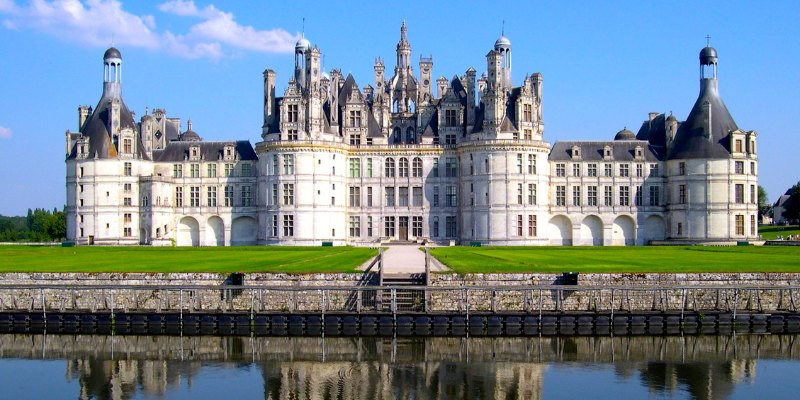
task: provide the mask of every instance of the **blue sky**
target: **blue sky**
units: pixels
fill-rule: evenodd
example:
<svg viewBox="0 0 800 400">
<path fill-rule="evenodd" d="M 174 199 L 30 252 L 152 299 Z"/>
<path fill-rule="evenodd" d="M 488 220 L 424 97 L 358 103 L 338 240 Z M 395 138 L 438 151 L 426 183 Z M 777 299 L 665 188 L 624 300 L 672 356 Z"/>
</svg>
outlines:
<svg viewBox="0 0 800 400">
<path fill-rule="evenodd" d="M 760 181 L 773 200 L 800 178 L 794 123 L 800 104 L 800 23 L 800 2 L 677 1 L 443 2 L 435 1 L 371 2 L 181 1 L 38 0 L 34 1 L 0 0 L 0 182 L 7 191 L 0 199 L 0 215 L 23 215 L 28 207 L 60 208 L 64 203 L 64 131 L 77 131 L 77 106 L 96 104 L 102 91 L 102 54 L 112 42 L 123 54 L 123 98 L 140 117 L 146 108 L 166 108 L 168 115 L 193 120 L 193 129 L 207 140 L 249 139 L 253 145 L 260 140 L 263 70 L 269 67 L 278 73 L 278 93 L 284 89 L 293 65 L 292 46 L 305 27 L 305 36 L 323 52 L 324 69 L 339 68 L 346 74 L 351 72 L 360 86 L 371 83 L 374 58 L 383 56 L 390 76 L 401 22 L 406 20 L 414 63 L 422 55 L 434 57 L 434 76 L 451 77 L 473 67 L 481 74 L 485 69 L 485 56 L 503 28 L 512 43 L 513 79 L 518 85 L 527 73 L 543 73 L 545 140 L 608 140 L 624 126 L 636 131 L 650 111 L 673 112 L 684 120 L 695 101 L 699 87 L 698 53 L 709 35 L 719 54 L 720 93 L 740 128 L 759 132 Z"/>
</svg>

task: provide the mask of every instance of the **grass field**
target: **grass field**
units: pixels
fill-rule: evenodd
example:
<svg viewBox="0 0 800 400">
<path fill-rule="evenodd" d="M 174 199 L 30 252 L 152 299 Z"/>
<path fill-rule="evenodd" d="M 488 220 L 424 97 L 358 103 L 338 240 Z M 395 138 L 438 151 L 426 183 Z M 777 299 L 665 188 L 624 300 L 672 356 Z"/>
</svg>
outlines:
<svg viewBox="0 0 800 400">
<path fill-rule="evenodd" d="M 239 247 L 176 248 L 162 247 L 76 247 L 0 246 L 0 272 L 210 272 L 219 273 L 242 272 L 276 272 L 299 273 L 338 272 L 352 272 L 370 258 L 377 254 L 377 250 L 368 248 L 340 247 Z"/>
<path fill-rule="evenodd" d="M 800 229 L 797 225 L 779 226 L 764 225 L 759 227 L 759 233 L 763 239 L 768 240 L 776 239 L 778 235 L 784 238 L 788 237 L 790 235 L 800 235 Z"/>
<path fill-rule="evenodd" d="M 445 247 L 432 249 L 430 253 L 457 273 L 479 273 L 502 272 L 508 273 L 531 272 L 564 272 L 571 271 L 587 273 L 732 272 L 800 272 L 800 247 L 749 246 L 745 247 L 705 247 L 701 246 L 681 247 L 648 247 Z"/>
</svg>

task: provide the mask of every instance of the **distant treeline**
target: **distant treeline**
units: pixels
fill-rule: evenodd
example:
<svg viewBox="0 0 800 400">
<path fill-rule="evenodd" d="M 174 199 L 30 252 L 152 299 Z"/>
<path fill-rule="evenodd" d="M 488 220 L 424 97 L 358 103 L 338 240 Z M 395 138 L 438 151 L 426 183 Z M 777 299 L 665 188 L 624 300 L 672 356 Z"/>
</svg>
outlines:
<svg viewBox="0 0 800 400">
<path fill-rule="evenodd" d="M 66 235 L 66 224 L 65 213 L 56 209 L 50 211 L 38 208 L 34 210 L 28 209 L 26 216 L 14 216 L 12 217 L 0 215 L 0 242 L 46 242 L 61 241 L 65 239 Z"/>
</svg>

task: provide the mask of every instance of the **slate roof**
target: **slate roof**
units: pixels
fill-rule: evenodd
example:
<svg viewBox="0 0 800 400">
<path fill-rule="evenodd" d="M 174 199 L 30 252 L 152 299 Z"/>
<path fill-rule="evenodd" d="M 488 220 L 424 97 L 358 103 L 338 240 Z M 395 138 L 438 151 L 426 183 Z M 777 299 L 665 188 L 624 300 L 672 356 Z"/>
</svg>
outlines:
<svg viewBox="0 0 800 400">
<path fill-rule="evenodd" d="M 694 159 L 698 158 L 713 159 L 726 158 L 730 157 L 729 138 L 729 132 L 739 129 L 719 95 L 716 79 L 702 79 L 700 93 L 697 100 L 687 118 L 679 127 L 675 138 L 668 152 L 668 159 Z"/>
<path fill-rule="evenodd" d="M 190 147 L 195 146 L 199 146 L 202 160 L 211 161 L 221 159 L 224 153 L 224 149 L 226 145 L 233 145 L 239 160 L 257 160 L 258 158 L 253 147 L 247 139 L 241 141 L 228 141 L 188 142 L 174 142 L 168 143 L 165 149 L 153 151 L 153 160 L 157 162 L 180 162 L 188 158 Z"/>
<path fill-rule="evenodd" d="M 567 141 L 555 142 L 549 155 L 549 160 L 554 161 L 572 161 L 572 150 L 575 145 L 581 150 L 581 160 L 586 161 L 604 161 L 603 154 L 605 146 L 610 146 L 612 151 L 613 161 L 635 161 L 635 147 L 640 146 L 643 150 L 644 161 L 652 162 L 659 161 L 659 156 L 646 141 L 638 140 L 618 140 L 614 141 Z"/>
<path fill-rule="evenodd" d="M 89 149 L 88 158 L 108 159 L 117 157 L 117 150 L 113 143 L 111 135 L 108 129 L 110 116 L 110 112 L 112 97 L 108 96 L 103 96 L 98 103 L 93 112 L 87 119 L 81 129 L 81 134 L 85 137 L 89 137 Z M 120 97 L 120 129 L 130 128 L 134 132 L 137 142 L 136 146 L 138 158 L 146 160 L 150 159 L 144 150 L 144 146 L 138 133 L 138 127 L 133 118 L 132 114 Z M 72 159 L 77 156 L 77 148 L 74 146 L 68 158 Z"/>
</svg>

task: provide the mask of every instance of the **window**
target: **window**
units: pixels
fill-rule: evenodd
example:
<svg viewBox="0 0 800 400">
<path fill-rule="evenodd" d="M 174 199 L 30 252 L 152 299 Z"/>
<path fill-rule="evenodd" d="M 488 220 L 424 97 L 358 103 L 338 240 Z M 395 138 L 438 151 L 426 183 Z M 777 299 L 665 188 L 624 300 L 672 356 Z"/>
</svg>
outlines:
<svg viewBox="0 0 800 400">
<path fill-rule="evenodd" d="M 683 185 L 679 185 L 679 204 L 686 204 L 686 189 L 685 185 L 681 184 Z"/>
<path fill-rule="evenodd" d="M 656 186 L 650 186 L 649 189 L 649 205 L 652 206 L 658 206 L 660 203 L 660 187 Z"/>
<path fill-rule="evenodd" d="M 366 177 L 372 177 L 373 175 L 373 159 L 371 158 L 367 158 L 367 166 Z"/>
<path fill-rule="evenodd" d="M 291 141 L 295 141 L 299 138 L 297 129 L 288 129 L 287 132 L 287 140 Z"/>
<path fill-rule="evenodd" d="M 122 230 L 124 230 L 124 236 L 127 237 L 131 237 L 132 235 L 132 228 L 128 227 L 126 227 Z"/>
<path fill-rule="evenodd" d="M 454 216 L 446 216 L 446 236 L 451 237 L 455 237 L 457 236 L 457 232 L 456 217 Z"/>
<path fill-rule="evenodd" d="M 183 188 L 181 187 L 176 187 L 175 190 L 175 206 L 178 207 L 183 207 Z"/>
<path fill-rule="evenodd" d="M 529 215 L 528 218 L 528 236 L 534 237 L 537 236 L 537 216 L 535 215 Z"/>
<path fill-rule="evenodd" d="M 528 205 L 535 205 L 537 201 L 536 199 L 537 195 L 537 189 L 536 184 L 528 184 Z"/>
<path fill-rule="evenodd" d="M 573 164 L 572 167 L 572 175 L 575 177 L 580 177 L 581 175 L 581 165 L 579 164 Z"/>
<path fill-rule="evenodd" d="M 652 176 L 659 176 L 659 165 L 657 164 L 650 164 L 649 169 L 650 170 L 649 175 Z"/>
<path fill-rule="evenodd" d="M 360 237 L 361 235 L 360 222 L 360 217 L 358 216 L 350 216 L 349 219 L 349 236 L 352 237 Z"/>
<path fill-rule="evenodd" d="M 536 158 L 534 154 L 528 154 L 528 173 L 531 174 L 535 174 L 536 172 Z"/>
<path fill-rule="evenodd" d="M 292 154 L 284 154 L 283 157 L 283 174 L 294 174 L 294 155 Z M 244 170 L 244 166 L 243 164 L 243 168 Z"/>
<path fill-rule="evenodd" d="M 680 162 L 679 165 L 679 175 L 686 175 L 686 167 L 685 162 Z"/>
<path fill-rule="evenodd" d="M 620 164 L 619 167 L 619 176 L 622 177 L 628 177 L 629 175 L 629 165 L 627 164 Z"/>
<path fill-rule="evenodd" d="M 640 186 L 636 186 L 635 189 L 635 202 L 634 202 L 636 206 L 642 206 L 643 204 L 643 200 L 642 187 Z"/>
<path fill-rule="evenodd" d="M 735 152 L 739 153 L 743 152 L 743 142 L 741 139 L 737 139 L 736 141 L 735 139 Z"/>
<path fill-rule="evenodd" d="M 523 172 L 523 154 L 519 153 L 517 154 L 516 165 L 517 173 L 522 174 Z"/>
<path fill-rule="evenodd" d="M 738 235 L 743 236 L 745 231 L 744 224 L 744 215 L 735 215 L 735 225 L 736 235 Z"/>
<path fill-rule="evenodd" d="M 299 120 L 299 115 L 298 108 L 299 108 L 297 104 L 289 104 L 287 108 L 287 122 L 291 123 L 300 121 Z"/>
<path fill-rule="evenodd" d="M 452 207 L 456 207 L 457 205 L 457 201 L 456 186 L 447 186 L 446 189 L 446 198 L 447 206 Z"/>
<path fill-rule="evenodd" d="M 224 206 L 227 207 L 232 207 L 233 205 L 233 186 L 228 185 L 224 187 Z"/>
<path fill-rule="evenodd" d="M 522 205 L 523 203 L 524 194 L 523 190 L 523 184 L 521 183 L 520 182 L 517 186 L 517 204 L 518 204 Z"/>
<path fill-rule="evenodd" d="M 457 175 L 457 159 L 453 157 L 449 157 L 447 158 L 446 159 L 446 177 L 456 177 Z"/>
<path fill-rule="evenodd" d="M 141 203 L 143 207 L 147 207 L 149 206 L 148 197 L 146 196 L 145 195 L 142 199 L 142 203 Z"/>
<path fill-rule="evenodd" d="M 565 164 L 561 163 L 557 163 L 556 166 L 556 176 L 559 177 L 564 177 L 565 175 Z"/>
<path fill-rule="evenodd" d="M 349 206 L 352 207 L 360 207 L 360 187 L 355 186 L 351 186 L 349 189 Z"/>
<path fill-rule="evenodd" d="M 192 178 L 196 178 L 200 177 L 200 165 L 198 164 L 190 164 L 190 175 Z"/>
<path fill-rule="evenodd" d="M 516 218 L 516 235 L 518 236 L 522 236 L 523 234 L 524 229 L 523 222 L 523 215 L 517 215 Z"/>
<path fill-rule="evenodd" d="M 226 163 L 224 166 L 224 176 L 227 177 L 233 176 L 234 166 L 234 164 L 230 163 Z"/>
<path fill-rule="evenodd" d="M 409 175 L 409 166 L 408 159 L 403 157 L 399 159 L 399 177 L 408 177 Z"/>
<path fill-rule="evenodd" d="M 399 206 L 403 207 L 407 207 L 408 205 L 408 196 L 409 194 L 408 187 L 400 187 L 399 190 Z"/>
<path fill-rule="evenodd" d="M 613 202 L 613 188 L 610 186 L 604 186 L 604 206 L 612 206 Z"/>
<path fill-rule="evenodd" d="M 128 162 L 125 162 L 124 165 L 124 175 L 127 176 L 132 176 L 132 163 Z"/>
<path fill-rule="evenodd" d="M 349 177 L 360 177 L 361 171 L 360 159 L 356 158 L 352 158 L 350 159 L 349 160 Z"/>
<path fill-rule="evenodd" d="M 252 206 L 251 187 L 252 186 L 246 185 L 241 187 L 241 205 L 244 206 Z"/>
<path fill-rule="evenodd" d="M 278 215 L 273 215 L 272 218 L 272 236 L 278 236 L 279 227 L 278 224 Z"/>
<path fill-rule="evenodd" d="M 127 192 L 131 192 L 132 190 L 132 184 L 130 183 L 125 183 L 124 186 L 124 191 Z M 83 191 L 83 185 L 79 185 L 81 186 L 81 191 Z"/>
<path fill-rule="evenodd" d="M 449 145 L 453 145 L 456 144 L 456 136 L 457 135 L 448 133 L 448 134 L 445 135 L 445 144 Z"/>
<path fill-rule="evenodd" d="M 433 165 L 432 169 L 433 177 L 439 177 L 439 158 L 434 158 L 433 161 Z"/>
<path fill-rule="evenodd" d="M 412 173 L 413 177 L 422 177 L 422 162 L 421 158 L 417 157 L 416 156 L 413 160 L 412 167 Z"/>
<path fill-rule="evenodd" d="M 490 162 L 489 158 L 486 158 L 484 161 L 485 172 L 486 174 L 490 173 L 491 169 L 490 166 Z"/>
<path fill-rule="evenodd" d="M 125 213 L 124 216 L 124 223 L 131 223 L 132 221 L 132 214 L 130 213 Z"/>
<path fill-rule="evenodd" d="M 283 235 L 287 237 L 293 237 L 294 235 L 294 220 L 293 215 L 284 215 L 283 218 Z"/>
<path fill-rule="evenodd" d="M 132 140 L 128 138 L 124 139 L 123 140 L 123 153 L 127 153 L 128 154 L 132 153 Z"/>
<path fill-rule="evenodd" d="M 416 207 L 421 207 L 423 202 L 422 187 L 418 186 L 417 187 L 413 187 L 412 192 L 413 199 L 412 201 L 412 205 Z"/>
<path fill-rule="evenodd" d="M 755 237 L 757 228 L 756 217 L 755 215 L 751 215 L 750 218 L 750 235 Z"/>
<path fill-rule="evenodd" d="M 173 177 L 176 178 L 182 178 L 183 176 L 183 169 L 181 164 L 174 164 L 173 167 Z"/>
<path fill-rule="evenodd" d="M 457 121 L 456 110 L 445 110 L 445 126 L 449 127 L 453 127 L 457 126 Z"/>
<path fill-rule="evenodd" d="M 385 162 L 385 176 L 388 177 L 394 177 L 395 175 L 395 163 L 393 158 L 387 158 Z"/>
<path fill-rule="evenodd" d="M 611 177 L 613 173 L 612 170 L 612 165 L 610 164 L 604 164 L 604 176 L 609 177 Z"/>
<path fill-rule="evenodd" d="M 735 187 L 735 203 L 740 204 L 744 203 L 744 185 L 742 184 L 736 184 Z"/>
<path fill-rule="evenodd" d="M 272 184 L 272 190 L 271 205 L 278 205 L 278 201 L 279 193 L 278 184 Z"/>
<path fill-rule="evenodd" d="M 643 165 L 641 164 L 636 164 L 636 177 L 643 177 Z"/>
<path fill-rule="evenodd" d="M 373 188 L 371 187 L 367 187 L 367 207 L 372 207 L 373 205 Z"/>
<path fill-rule="evenodd" d="M 361 111 L 359 111 L 351 110 L 349 114 L 350 114 L 350 120 L 349 118 L 350 126 L 351 127 L 356 128 L 360 128 L 362 124 L 361 119 Z"/>
<path fill-rule="evenodd" d="M 742 161 L 736 161 L 735 164 L 735 174 L 744 174 L 744 162 Z"/>
<path fill-rule="evenodd" d="M 213 178 L 217 176 L 217 165 L 215 164 L 207 164 L 207 175 L 208 177 Z"/>
<path fill-rule="evenodd" d="M 416 237 L 422 237 L 423 235 L 422 220 L 422 216 L 413 216 L 412 219 L 412 235 Z"/>
<path fill-rule="evenodd" d="M 587 175 L 591 177 L 596 177 L 597 175 L 597 164 L 588 164 L 587 167 Z"/>
<path fill-rule="evenodd" d="M 559 186 L 556 186 L 556 206 L 565 206 L 565 186 L 561 185 L 557 185 Z"/>
<path fill-rule="evenodd" d="M 572 205 L 575 206 L 581 206 L 581 187 L 579 186 L 573 186 L 572 201 Z"/>
<path fill-rule="evenodd" d="M 279 156 L 276 154 L 274 154 L 272 158 L 272 174 L 274 175 L 278 175 L 279 173 Z"/>
<path fill-rule="evenodd" d="M 200 188 L 196 186 L 192 186 L 191 188 L 190 186 L 190 207 L 199 207 L 200 205 L 199 194 L 199 190 Z"/>
<path fill-rule="evenodd" d="M 587 189 L 587 206 L 593 206 L 591 207 L 597 206 L 597 186 L 588 186 Z"/>
<path fill-rule="evenodd" d="M 384 224 L 384 236 L 390 238 L 395 236 L 395 217 L 391 216 L 387 216 L 389 217 L 385 217 Z"/>
<path fill-rule="evenodd" d="M 248 177 L 253 176 L 253 169 L 251 164 L 247 163 L 241 165 L 241 176 Z"/>
<path fill-rule="evenodd" d="M 367 219 L 367 235 L 368 237 L 372 237 L 373 235 L 372 220 L 372 216 L 368 216 Z"/>
<path fill-rule="evenodd" d="M 683 224 L 681 223 L 677 223 L 677 235 L 680 236 L 683 234 Z"/>
<path fill-rule="evenodd" d="M 433 228 L 432 236 L 434 237 L 438 237 L 440 236 L 439 231 L 439 217 L 434 217 L 433 220 Z"/>
<path fill-rule="evenodd" d="M 629 186 L 621 186 L 619 192 L 619 205 L 622 206 L 628 206 L 630 205 L 629 190 Z"/>
<path fill-rule="evenodd" d="M 530 104 L 523 104 L 523 121 L 526 122 L 532 122 L 532 105 Z"/>
<path fill-rule="evenodd" d="M 217 187 L 212 186 L 208 186 L 210 187 L 207 187 L 207 206 L 212 207 L 216 207 L 217 205 Z"/>
<path fill-rule="evenodd" d="M 391 207 L 395 206 L 395 188 L 390 186 L 386 186 L 388 187 L 385 187 L 385 205 Z"/>
<path fill-rule="evenodd" d="M 439 205 L 439 188 L 438 186 L 434 186 L 433 189 L 433 202 L 432 206 L 434 207 L 438 207 Z"/>
<path fill-rule="evenodd" d="M 287 183 L 283 183 L 283 205 L 294 205 L 294 184 Z"/>
<path fill-rule="evenodd" d="M 751 162 L 750 165 L 750 172 L 752 175 L 756 175 L 756 164 L 755 162 Z"/>
<path fill-rule="evenodd" d="M 756 204 L 756 199 L 757 195 L 756 186 L 754 185 L 750 185 L 750 203 L 752 204 Z"/>
</svg>

